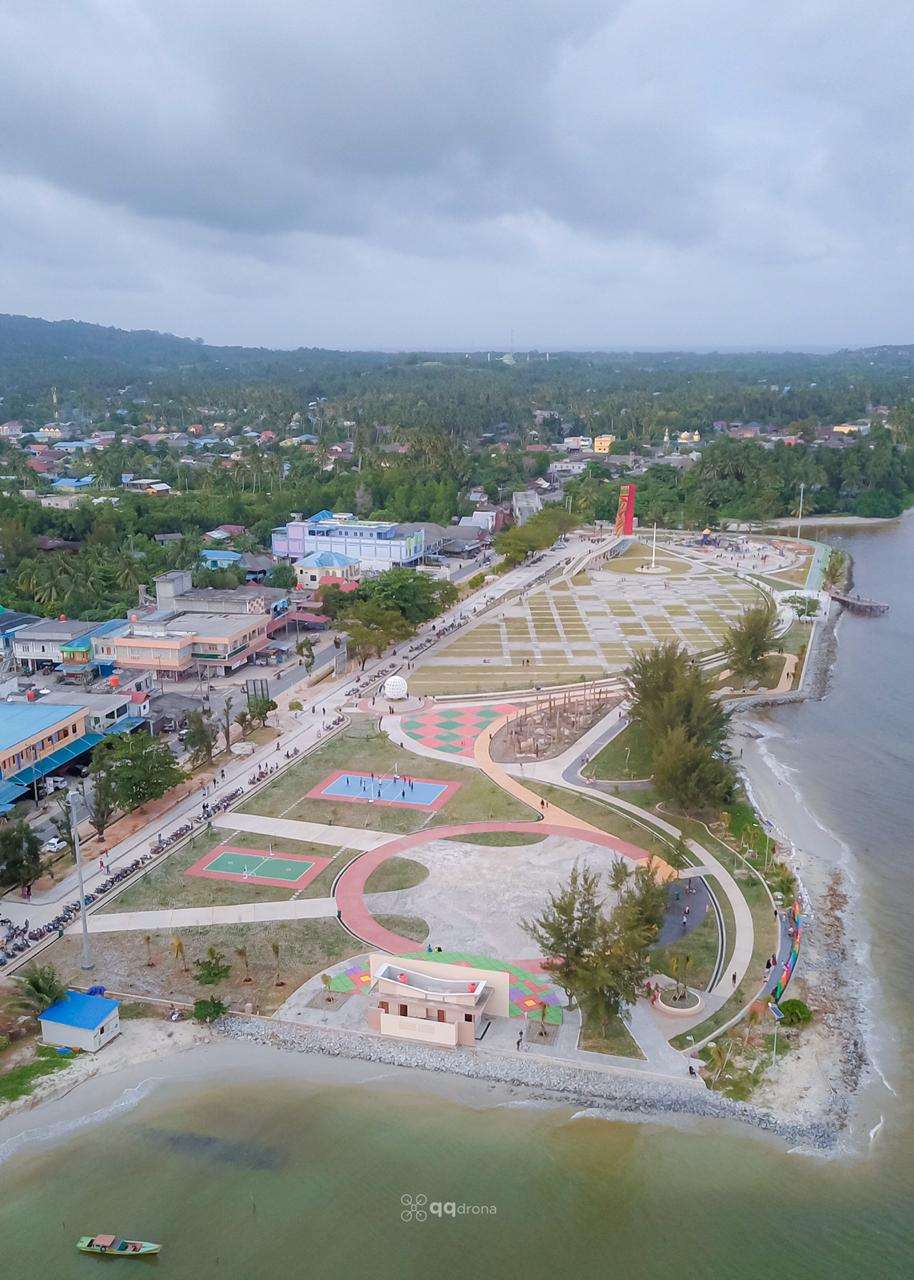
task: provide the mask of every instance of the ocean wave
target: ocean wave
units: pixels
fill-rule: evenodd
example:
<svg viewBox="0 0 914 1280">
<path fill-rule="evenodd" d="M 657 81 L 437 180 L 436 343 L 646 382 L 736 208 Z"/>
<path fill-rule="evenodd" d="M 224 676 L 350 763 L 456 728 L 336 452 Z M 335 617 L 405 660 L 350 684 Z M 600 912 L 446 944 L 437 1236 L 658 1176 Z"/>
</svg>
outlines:
<svg viewBox="0 0 914 1280">
<path fill-rule="evenodd" d="M 150 1094 L 159 1082 L 152 1079 L 147 1079 L 126 1090 L 112 1103 L 93 1112 L 68 1120 L 26 1130 L 0 1144 L 0 1165 L 29 1145 L 59 1141 L 84 1128 L 103 1123 L 124 1112 L 134 1109 Z"/>
<path fill-rule="evenodd" d="M 879 1055 L 886 1046 L 885 1029 L 892 1022 L 877 1011 L 883 1001 L 883 993 L 872 964 L 872 948 L 865 916 L 848 911 L 844 913 L 844 935 L 853 961 L 846 978 L 856 985 L 860 994 L 857 1004 L 858 1024 L 872 1072 L 890 1094 L 898 1096 L 879 1064 Z M 802 770 L 778 758 L 776 745 L 766 740 L 789 739 L 786 733 L 773 731 L 767 722 L 756 742 L 759 760 L 776 780 L 784 784 L 796 803 L 837 853 L 850 901 L 859 900 L 862 892 L 862 863 L 850 844 L 825 823 L 807 799 L 801 784 Z M 742 778 L 748 797 L 754 808 L 768 819 L 779 840 L 789 848 L 791 864 L 797 879 L 804 909 L 810 908 L 809 893 L 803 883 L 802 869 L 804 865 L 819 873 L 826 873 L 835 866 L 830 858 L 819 855 L 815 848 L 799 848 L 789 832 L 769 815 L 770 811 L 754 791 L 748 771 L 742 770 Z M 788 815 L 781 815 L 782 824 L 790 821 Z"/>
</svg>

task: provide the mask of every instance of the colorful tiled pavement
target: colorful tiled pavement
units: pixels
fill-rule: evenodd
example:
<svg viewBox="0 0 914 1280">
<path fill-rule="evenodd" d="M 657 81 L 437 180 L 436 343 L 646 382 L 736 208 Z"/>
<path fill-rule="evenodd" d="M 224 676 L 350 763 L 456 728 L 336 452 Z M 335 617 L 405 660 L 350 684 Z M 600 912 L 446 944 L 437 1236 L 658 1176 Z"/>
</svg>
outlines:
<svg viewBox="0 0 914 1280">
<path fill-rule="evenodd" d="M 466 966 L 486 970 L 497 970 L 509 972 L 512 978 L 509 990 L 509 1011 L 511 1017 L 537 1016 L 542 1005 L 546 1006 L 544 1018 L 547 1024 L 561 1025 L 563 1018 L 563 1007 L 561 995 L 555 987 L 543 980 L 542 975 L 537 976 L 509 962 L 472 954 L 457 952 L 437 952 L 418 951 L 407 954 L 407 958 Z M 369 989 L 371 978 L 367 961 L 358 961 L 332 977 L 330 987 L 331 991 L 346 993 Z"/>
<path fill-rule="evenodd" d="M 403 731 L 425 747 L 443 752 L 471 757 L 473 753 L 473 744 L 479 733 L 493 721 L 504 715 L 517 709 L 513 704 L 460 707 L 433 707 L 416 715 L 407 716 L 402 722 Z"/>
</svg>

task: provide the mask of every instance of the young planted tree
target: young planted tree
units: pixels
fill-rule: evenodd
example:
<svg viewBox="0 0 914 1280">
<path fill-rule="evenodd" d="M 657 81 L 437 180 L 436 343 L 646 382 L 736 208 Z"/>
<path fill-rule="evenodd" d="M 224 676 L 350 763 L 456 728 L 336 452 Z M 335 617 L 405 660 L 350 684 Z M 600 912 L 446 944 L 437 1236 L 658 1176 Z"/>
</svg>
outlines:
<svg viewBox="0 0 914 1280">
<path fill-rule="evenodd" d="M 224 739 L 225 751 L 229 751 L 231 744 L 231 734 L 232 720 L 231 713 L 233 705 L 233 699 L 230 695 L 225 698 L 222 708 L 221 715 L 221 731 Z"/>
<path fill-rule="evenodd" d="M 569 1008 L 573 1007 L 579 971 L 584 960 L 593 950 L 600 932 L 603 902 L 598 875 L 588 865 L 575 865 L 572 869 L 568 882 L 549 898 L 547 905 L 541 914 L 530 921 L 522 921 L 521 926 L 546 958 L 545 967 L 565 993 Z"/>
<path fill-rule="evenodd" d="M 187 973 L 189 970 L 183 941 L 180 936 L 175 935 L 171 946 L 176 970 L 180 964 L 183 972 Z"/>
<path fill-rule="evenodd" d="M 147 956 L 146 963 L 147 967 L 155 967 L 155 961 L 153 957 L 153 939 L 151 934 L 146 934 L 144 937 L 144 942 L 146 949 Z"/>
<path fill-rule="evenodd" d="M 243 983 L 248 984 L 253 981 L 250 975 L 249 966 L 249 956 L 246 946 L 242 946 L 235 948 L 234 953 L 237 959 L 242 963 L 244 971 Z"/>
<path fill-rule="evenodd" d="M 766 656 L 776 646 L 776 613 L 769 604 L 759 604 L 746 609 L 726 633 L 723 646 L 730 668 L 736 674 L 742 676 L 757 676 L 763 669 Z"/>
<path fill-rule="evenodd" d="M 280 944 L 275 940 L 270 943 L 275 966 L 275 973 L 274 986 L 279 987 L 284 986 L 285 982 L 281 980 L 280 957 Z"/>
<path fill-rule="evenodd" d="M 231 966 L 226 960 L 224 954 L 211 945 L 202 958 L 197 958 L 194 963 L 197 981 L 203 985 L 215 985 L 227 978 L 231 971 Z"/>
<path fill-rule="evenodd" d="M 329 1003 L 332 1002 L 333 996 L 331 987 L 332 979 L 330 975 L 326 973 L 321 973 L 321 981 L 324 993 L 325 1000 Z"/>
<path fill-rule="evenodd" d="M 707 1045 L 708 1058 L 711 1071 L 712 1084 L 716 1082 L 729 1064 L 732 1050 L 729 1041 L 714 1041 Z"/>
</svg>

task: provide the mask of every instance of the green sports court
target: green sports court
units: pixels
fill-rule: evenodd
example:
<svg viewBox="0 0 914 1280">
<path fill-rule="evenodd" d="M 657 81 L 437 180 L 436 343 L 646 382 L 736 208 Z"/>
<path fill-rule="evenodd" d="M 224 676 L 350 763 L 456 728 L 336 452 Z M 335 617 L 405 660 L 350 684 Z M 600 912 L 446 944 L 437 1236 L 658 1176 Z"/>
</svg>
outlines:
<svg viewBox="0 0 914 1280">
<path fill-rule="evenodd" d="M 206 853 L 186 870 L 187 875 L 227 881 L 233 883 L 249 883 L 254 886 L 267 886 L 300 890 L 307 886 L 332 859 L 325 857 L 290 854 L 277 850 L 246 849 L 227 845 L 220 845 Z"/>
</svg>

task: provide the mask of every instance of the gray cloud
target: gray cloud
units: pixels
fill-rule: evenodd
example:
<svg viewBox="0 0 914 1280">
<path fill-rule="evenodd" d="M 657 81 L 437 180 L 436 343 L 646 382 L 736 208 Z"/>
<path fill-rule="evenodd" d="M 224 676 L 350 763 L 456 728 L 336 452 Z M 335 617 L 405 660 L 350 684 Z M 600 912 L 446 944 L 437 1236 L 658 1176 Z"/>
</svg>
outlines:
<svg viewBox="0 0 914 1280">
<path fill-rule="evenodd" d="M 521 346 L 906 341 L 911 262 L 913 92 L 905 61 L 914 22 L 908 3 L 884 0 L 875 18 L 853 0 L 776 0 L 764 7 L 723 0 L 607 0 L 603 3 L 351 0 L 339 5 L 290 0 L 39 0 L 5 15 L 0 57 L 0 267 L 5 309 L 196 333 L 217 340 L 286 344 L 444 346 L 505 345 L 512 328 Z"/>
</svg>

